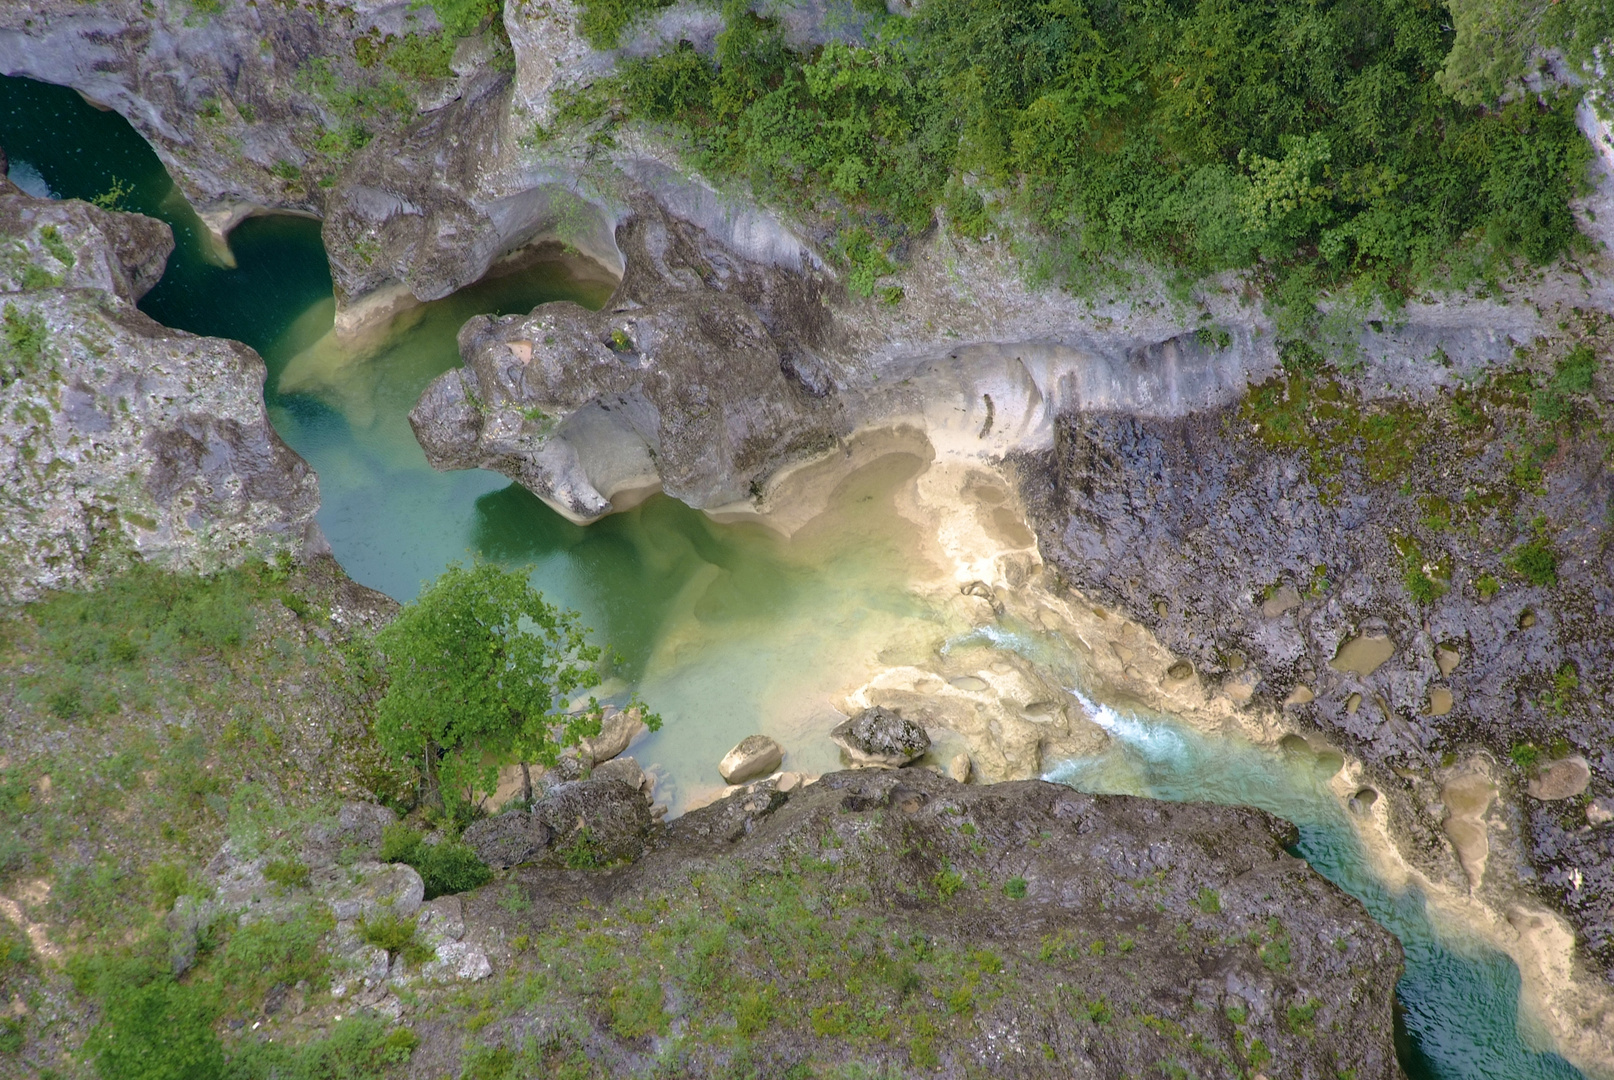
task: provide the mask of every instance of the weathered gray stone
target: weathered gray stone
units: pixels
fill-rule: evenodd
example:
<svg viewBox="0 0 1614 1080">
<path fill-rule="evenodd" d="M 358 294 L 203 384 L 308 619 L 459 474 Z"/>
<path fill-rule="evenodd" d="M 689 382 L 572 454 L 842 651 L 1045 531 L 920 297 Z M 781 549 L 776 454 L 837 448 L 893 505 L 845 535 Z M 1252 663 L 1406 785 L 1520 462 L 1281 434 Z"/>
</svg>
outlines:
<svg viewBox="0 0 1614 1080">
<path fill-rule="evenodd" d="M 375 918 L 383 914 L 406 918 L 416 915 L 423 903 L 424 885 L 418 872 L 408 865 L 359 862 L 348 868 L 323 895 L 337 921 Z"/>
<path fill-rule="evenodd" d="M 751 735 L 744 739 L 727 753 L 718 764 L 718 771 L 727 783 L 738 784 L 776 771 L 782 763 L 783 751 L 777 742 L 767 736 Z"/>
<path fill-rule="evenodd" d="M 492 975 L 492 967 L 484 949 L 474 943 L 462 941 L 449 941 L 437 946 L 435 959 L 422 966 L 420 974 L 424 980 L 436 982 L 458 981 L 465 982 L 479 981 Z"/>
<path fill-rule="evenodd" d="M 1544 801 L 1557 801 L 1572 798 L 1581 794 L 1589 784 L 1591 773 L 1586 759 L 1578 754 L 1548 763 L 1537 777 L 1531 779 L 1526 786 L 1531 797 Z"/>
<path fill-rule="evenodd" d="M 649 796 L 652 783 L 644 771 L 633 757 L 616 757 L 595 766 L 590 775 L 591 779 L 608 779 L 618 781 Z"/>
<path fill-rule="evenodd" d="M 642 854 L 655 826 L 648 800 L 639 789 L 617 779 L 588 779 L 555 785 L 533 806 L 532 817 L 551 831 L 550 847 L 533 860 L 547 865 L 567 865 L 579 868 L 602 867 L 635 860 Z"/>
<path fill-rule="evenodd" d="M 830 737 L 856 765 L 902 766 L 920 757 L 929 749 L 930 739 L 923 727 L 887 708 L 877 706 L 866 709 L 832 729 Z"/>
<path fill-rule="evenodd" d="M 535 814 L 526 810 L 512 810 L 473 823 L 465 829 L 462 838 L 489 867 L 502 869 L 534 860 L 546 851 L 553 837 L 553 830 Z"/>
<path fill-rule="evenodd" d="M 238 343 L 161 328 L 133 305 L 156 278 L 173 243 L 167 225 L 147 218 L 103 212 L 85 203 L 38 200 L 14 191 L 0 196 L 0 236 L 16 254 L 0 262 L 0 291 L 9 324 L 32 327 L 30 344 L 0 346 L 0 484 L 8 507 L 0 519 L 0 599 L 19 602 L 47 589 L 77 586 L 141 559 L 205 572 L 278 551 L 320 550 L 323 544 L 313 520 L 319 497 L 313 471 L 274 433 L 261 398 L 265 368 L 255 352 Z M 21 266 L 46 271 L 24 282 Z"/>
</svg>

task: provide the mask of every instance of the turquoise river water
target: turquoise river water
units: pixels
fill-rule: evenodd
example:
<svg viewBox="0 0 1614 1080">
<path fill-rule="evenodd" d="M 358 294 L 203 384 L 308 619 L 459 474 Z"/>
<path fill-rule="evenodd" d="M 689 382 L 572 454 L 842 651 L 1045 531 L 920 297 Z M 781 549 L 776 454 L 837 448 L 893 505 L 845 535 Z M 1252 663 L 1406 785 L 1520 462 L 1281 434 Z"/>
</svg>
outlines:
<svg viewBox="0 0 1614 1080">
<path fill-rule="evenodd" d="M 758 525 L 721 525 L 663 495 L 586 528 L 574 526 L 502 476 L 480 471 L 437 473 L 428 467 L 405 417 L 429 380 L 459 363 L 454 334 L 473 313 L 521 313 L 550 300 L 604 303 L 606 288 L 572 276 L 564 265 L 541 263 L 412 310 L 363 346 L 342 345 L 330 336 L 335 304 L 317 221 L 287 216 L 249 218 L 232 233 L 233 269 L 210 258 L 202 227 L 150 148 L 119 115 L 95 109 L 70 90 L 0 77 L 0 133 L 13 181 L 37 196 L 88 199 L 123 185 L 122 208 L 160 216 L 175 228 L 177 247 L 164 278 L 139 306 L 166 326 L 242 340 L 262 353 L 269 371 L 264 396 L 275 428 L 319 473 L 323 503 L 318 522 L 351 577 L 405 602 L 451 561 L 479 556 L 532 569 L 534 583 L 551 599 L 575 608 L 624 658 L 607 690 L 623 695 L 636 690 L 666 718 L 665 728 L 633 748 L 641 763 L 655 763 L 659 796 L 678 809 L 717 790 L 716 761 L 740 736 L 761 730 L 782 741 L 790 767 L 816 773 L 838 766 L 823 731 L 831 676 L 901 659 L 901 653 L 970 643 L 911 588 L 912 527 L 895 513 L 892 491 L 923 463 L 871 466 L 845 479 L 820 517 L 786 541 Z M 1412 1080 L 1568 1080 L 1582 1075 L 1559 1057 L 1530 1049 L 1518 1031 L 1519 972 L 1507 957 L 1436 931 L 1417 892 L 1392 892 L 1372 875 L 1341 806 L 1312 758 L 1202 735 L 1169 717 L 1122 712 L 1098 700 L 1070 650 L 1053 635 L 1026 629 L 994 633 L 992 646 L 1015 650 L 1060 677 L 1112 739 L 1099 756 L 1054 764 L 1046 777 L 1089 791 L 1253 805 L 1293 821 L 1301 831 L 1297 853 L 1365 905 L 1406 947 L 1406 972 L 1398 988 L 1397 1051 Z"/>
</svg>

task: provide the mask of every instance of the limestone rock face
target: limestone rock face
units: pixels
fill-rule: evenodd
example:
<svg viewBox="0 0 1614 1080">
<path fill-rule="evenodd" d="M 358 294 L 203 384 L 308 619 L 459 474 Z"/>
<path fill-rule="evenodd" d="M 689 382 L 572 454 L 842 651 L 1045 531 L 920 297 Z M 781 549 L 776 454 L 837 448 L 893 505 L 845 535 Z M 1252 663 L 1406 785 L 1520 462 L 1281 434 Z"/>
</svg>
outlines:
<svg viewBox="0 0 1614 1080">
<path fill-rule="evenodd" d="M 857 765 L 881 765 L 899 767 L 922 756 L 930 747 L 930 738 L 922 726 L 885 707 L 873 706 L 831 729 L 830 737 Z"/>
<path fill-rule="evenodd" d="M 1558 585 L 1533 585 L 1509 568 L 1506 555 L 1525 539 L 1507 515 L 1475 516 L 1471 525 L 1431 533 L 1421 499 L 1460 500 L 1507 475 L 1509 444 L 1500 427 L 1455 436 L 1451 411 L 1428 385 L 1394 390 L 1416 402 L 1403 430 L 1425 443 L 1433 468 L 1420 455 L 1396 482 L 1371 482 L 1359 461 L 1343 453 L 1320 473 L 1306 453 L 1267 440 L 1242 408 L 1213 409 L 1177 419 L 1091 411 L 1062 415 L 1054 451 L 1021 457 L 1023 486 L 1045 560 L 1082 593 L 1138 620 L 1206 679 L 1229 678 L 1235 652 L 1264 675 L 1252 694 L 1254 708 L 1278 706 L 1363 761 L 1395 820 L 1428 852 L 1452 839 L 1466 870 L 1476 870 L 1487 844 L 1480 821 L 1434 811 L 1396 771 L 1429 778 L 1443 767 L 1439 747 L 1479 742 L 1511 773 L 1510 748 L 1566 740 L 1590 768 L 1589 786 L 1579 765 L 1567 765 L 1535 789 L 1607 796 L 1614 779 L 1614 717 L 1585 687 L 1588 672 L 1614 670 L 1614 552 L 1586 522 L 1602 520 L 1614 481 L 1600 452 L 1565 443 L 1530 511 L 1555 524 Z M 1577 831 L 1564 825 L 1562 804 L 1524 799 L 1530 828 L 1513 835 L 1601 969 L 1614 960 L 1614 830 Z M 1428 604 L 1413 599 L 1394 543 L 1409 536 L 1464 570 Z M 1386 361 L 1349 387 L 1361 411 L 1383 410 L 1392 395 L 1382 381 L 1398 368 Z M 1300 603 L 1269 619 L 1254 600 L 1282 592 L 1277 583 L 1292 587 Z M 1581 685 L 1549 710 L 1542 694 L 1567 672 L 1579 672 Z M 1607 411 L 1608 367 L 1603 361 L 1596 390 L 1576 406 Z M 1494 573 L 1501 591 L 1484 597 L 1469 580 Z M 1476 373 L 1490 363 L 1475 349 L 1461 362 Z"/>
<path fill-rule="evenodd" d="M 829 279 L 744 260 L 707 233 L 683 223 L 645 198 L 616 236 L 628 256 L 626 276 L 605 309 L 595 313 L 569 302 L 544 305 L 526 317 L 474 318 L 459 337 L 466 366 L 446 373 L 430 385 L 409 417 L 416 436 L 437 469 L 480 467 L 503 472 L 576 521 L 588 521 L 610 512 L 612 495 L 658 485 L 691 506 L 713 508 L 746 500 L 778 465 L 821 452 L 834 444 L 836 428 L 831 407 L 786 374 L 809 362 L 827 330 Z"/>
<path fill-rule="evenodd" d="M 13 190 L 0 194 L 0 235 L 12 249 L 0 266 L 0 302 L 7 332 L 0 341 L 0 487 L 7 507 L 0 517 L 0 599 L 28 600 L 44 589 L 76 586 L 137 559 L 203 571 L 280 551 L 319 550 L 317 481 L 307 464 L 284 444 L 268 422 L 262 397 L 263 361 L 243 344 L 166 329 L 139 312 L 133 302 L 158 279 L 173 242 L 166 224 L 134 215 L 107 213 L 84 203 L 36 200 Z"/>
<path fill-rule="evenodd" d="M 777 742 L 763 735 L 752 735 L 745 738 L 725 755 L 718 765 L 718 769 L 725 781 L 731 784 L 738 784 L 774 772 L 782 763 L 783 751 Z"/>
<path fill-rule="evenodd" d="M 124 116 L 151 143 L 181 189 L 211 225 L 230 224 L 250 207 L 277 207 L 319 212 L 345 156 L 350 122 L 342 112 L 342 89 L 372 89 L 388 81 L 407 98 L 424 100 L 453 93 L 458 77 L 417 84 L 397 80 L 384 64 L 361 65 L 355 42 L 433 32 L 439 26 L 430 6 L 395 0 L 358 4 L 257 4 L 228 0 L 208 11 L 190 4 L 143 4 L 136 0 L 105 0 L 88 6 L 69 0 L 37 0 L 0 6 L 0 71 L 69 87 Z M 365 122 L 373 133 L 407 123 L 414 110 L 372 109 Z"/>
</svg>

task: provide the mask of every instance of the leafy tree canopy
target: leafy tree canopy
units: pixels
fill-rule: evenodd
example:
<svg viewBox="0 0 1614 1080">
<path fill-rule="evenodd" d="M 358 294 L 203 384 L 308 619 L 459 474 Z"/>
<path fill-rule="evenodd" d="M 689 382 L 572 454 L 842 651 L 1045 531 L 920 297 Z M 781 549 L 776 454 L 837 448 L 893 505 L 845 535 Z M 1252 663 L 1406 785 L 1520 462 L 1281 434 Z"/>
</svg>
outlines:
<svg viewBox="0 0 1614 1080">
<path fill-rule="evenodd" d="M 1590 151 L 1573 122 L 1576 93 L 1550 89 L 1497 106 L 1487 90 L 1520 65 L 1518 41 L 1504 67 L 1473 78 L 1461 74 L 1448 7 L 1424 0 L 924 0 L 909 17 L 868 13 L 861 37 L 797 52 L 778 25 L 732 0 L 712 58 L 684 45 L 635 63 L 579 98 L 572 115 L 590 120 L 634 115 L 683 130 L 702 168 L 747 179 L 765 194 L 829 223 L 854 287 L 868 294 L 941 205 L 961 232 L 1014 231 L 1047 273 L 1071 282 L 1133 254 L 1193 274 L 1260 266 L 1281 304 L 1353 283 L 1392 299 L 1518 261 L 1547 262 L 1577 242 L 1569 200 L 1582 184 Z M 1546 0 L 1452 0 L 1457 12 L 1486 11 L 1457 28 L 1505 22 L 1513 6 L 1546 6 Z M 1575 40 L 1595 37 L 1597 21 L 1586 17 Z M 1561 0 L 1578 11 L 1608 0 Z"/>
<path fill-rule="evenodd" d="M 379 705 L 375 731 L 384 748 L 402 762 L 413 763 L 427 778 L 428 791 L 469 800 L 495 789 L 499 766 L 511 762 L 555 764 L 562 749 L 600 732 L 600 711 L 592 696 L 583 710 L 567 711 L 576 694 L 599 686 L 602 649 L 589 643 L 579 613 L 554 607 L 529 585 L 527 573 L 480 562 L 468 567 L 452 565 L 378 635 L 377 642 L 388 660 L 389 686 Z M 650 715 L 646 720 L 653 729 L 660 721 Z"/>
</svg>

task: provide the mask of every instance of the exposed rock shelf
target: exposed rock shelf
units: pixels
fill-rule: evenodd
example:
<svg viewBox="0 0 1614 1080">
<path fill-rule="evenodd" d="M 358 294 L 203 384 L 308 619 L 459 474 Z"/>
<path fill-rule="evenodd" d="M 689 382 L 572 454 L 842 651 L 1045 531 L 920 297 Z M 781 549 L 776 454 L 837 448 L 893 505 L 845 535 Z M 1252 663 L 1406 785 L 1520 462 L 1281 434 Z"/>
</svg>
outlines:
<svg viewBox="0 0 1614 1080">
<path fill-rule="evenodd" d="M 0 232 L 12 245 L 0 274 L 6 334 L 0 349 L 0 483 L 7 510 L 0 518 L 0 598 L 29 599 L 43 589 L 74 586 L 126 564 L 132 555 L 164 565 L 202 570 L 322 543 L 313 518 L 318 506 L 317 478 L 269 426 L 263 400 L 264 366 L 257 354 L 238 342 L 198 337 L 161 326 L 137 310 L 134 302 L 159 279 L 173 240 L 165 223 L 134 215 L 107 213 L 85 203 L 33 199 L 0 180 Z"/>
</svg>

